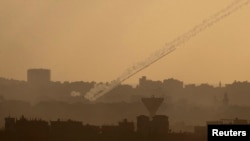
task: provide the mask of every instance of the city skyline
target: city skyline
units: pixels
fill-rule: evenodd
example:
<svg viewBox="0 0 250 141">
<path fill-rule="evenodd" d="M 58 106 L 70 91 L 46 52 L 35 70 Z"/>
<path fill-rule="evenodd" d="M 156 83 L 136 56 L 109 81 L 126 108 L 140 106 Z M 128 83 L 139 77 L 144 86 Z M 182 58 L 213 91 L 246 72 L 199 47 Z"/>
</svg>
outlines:
<svg viewBox="0 0 250 141">
<path fill-rule="evenodd" d="M 55 83 L 53 82 L 60 83 L 70 83 L 79 82 L 94 83 L 98 84 L 99 83 L 109 83 L 111 82 L 103 81 L 93 81 L 77 80 L 73 81 L 61 80 L 62 81 L 56 80 L 51 80 L 51 77 L 53 77 L 53 74 L 50 73 L 54 70 L 51 70 L 47 68 L 31 68 L 26 70 L 25 79 L 19 80 L 21 79 L 10 78 L 4 77 L 0 77 L 0 79 L 5 80 L 10 80 L 24 82 L 29 82 L 29 80 L 31 84 L 30 76 L 29 72 L 32 71 L 36 72 L 41 72 L 45 71 L 46 73 L 48 70 L 49 74 L 45 74 L 49 76 L 42 76 L 40 73 L 39 75 L 41 75 L 40 78 L 36 76 L 34 76 L 33 80 L 38 82 L 31 82 L 34 83 L 39 83 L 41 82 L 39 81 L 44 82 L 39 79 L 44 79 L 47 81 L 46 83 L 50 82 Z M 120 85 L 129 85 L 133 87 L 135 87 L 139 85 L 140 84 L 140 80 L 145 78 L 146 79 L 152 82 L 159 82 L 161 83 L 167 80 L 170 80 L 179 81 L 183 83 L 183 86 L 188 85 L 200 86 L 203 85 L 209 85 L 215 87 L 224 87 L 227 85 L 229 85 L 235 83 L 250 83 L 250 81 L 244 80 L 246 81 L 235 80 L 231 82 L 227 83 L 222 83 L 224 82 L 220 81 L 216 83 L 209 83 L 205 82 L 197 83 L 186 83 L 185 81 L 172 77 L 167 78 L 163 78 L 160 80 L 149 78 L 147 77 L 149 76 L 141 76 L 136 80 L 138 82 L 133 83 L 123 83 Z M 35 74 L 37 75 L 39 74 Z M 49 80 L 46 80 L 47 79 Z"/>
<path fill-rule="evenodd" d="M 2 11 L 0 15 L 4 20 L 0 26 L 1 31 L 0 36 L 0 60 L 1 66 L 0 77 L 11 78 L 21 80 L 26 80 L 26 70 L 30 68 L 47 68 L 52 70 L 52 81 L 77 81 L 81 80 L 85 81 L 108 82 L 114 79 L 130 66 L 144 59 L 177 36 L 184 33 L 205 18 L 229 4 L 229 2 L 225 0 L 215 2 L 194 0 L 189 2 L 179 1 L 158 1 L 154 2 L 114 1 L 100 1 L 92 2 L 86 1 L 80 2 L 72 1 L 49 2 L 27 1 L 25 3 L 18 1 L 1 1 L 1 7 Z M 154 80 L 162 80 L 166 78 L 175 78 L 186 83 L 201 83 L 218 84 L 221 80 L 222 84 L 231 83 L 235 80 L 241 81 L 250 80 L 249 74 L 250 70 L 249 59 L 249 41 L 247 40 L 250 34 L 249 23 L 249 8 L 247 6 L 234 13 L 216 25 L 202 33 L 184 45 L 177 51 L 149 67 L 128 80 L 124 83 L 138 83 L 138 78 L 145 76 Z"/>
</svg>

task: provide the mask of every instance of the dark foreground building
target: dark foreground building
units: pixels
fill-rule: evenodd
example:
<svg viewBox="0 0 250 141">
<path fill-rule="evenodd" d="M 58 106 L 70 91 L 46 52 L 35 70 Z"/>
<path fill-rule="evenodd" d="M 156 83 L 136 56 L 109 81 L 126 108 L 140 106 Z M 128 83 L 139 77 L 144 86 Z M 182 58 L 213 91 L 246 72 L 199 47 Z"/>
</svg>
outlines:
<svg viewBox="0 0 250 141">
<path fill-rule="evenodd" d="M 3 141 L 119 141 L 140 141 L 138 140 L 148 141 L 206 141 L 206 137 L 205 135 L 190 133 L 172 133 L 169 128 L 169 124 L 168 117 L 164 115 L 155 115 L 154 117 L 150 118 L 144 115 L 137 116 L 137 126 L 132 122 L 128 121 L 125 119 L 116 125 L 109 125 L 97 126 L 85 124 L 82 124 L 82 122 L 69 120 L 65 121 L 58 120 L 49 122 L 39 119 L 28 119 L 23 117 L 23 116 L 19 119 L 9 117 L 5 118 L 5 126 L 4 130 L 0 131 L 0 140 Z"/>
</svg>

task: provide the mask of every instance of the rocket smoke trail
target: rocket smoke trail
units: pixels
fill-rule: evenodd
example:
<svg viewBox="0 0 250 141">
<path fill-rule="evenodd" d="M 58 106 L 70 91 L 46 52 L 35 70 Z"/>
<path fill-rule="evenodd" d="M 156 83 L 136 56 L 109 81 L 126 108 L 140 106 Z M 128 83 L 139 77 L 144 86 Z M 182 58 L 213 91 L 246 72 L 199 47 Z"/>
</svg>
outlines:
<svg viewBox="0 0 250 141">
<path fill-rule="evenodd" d="M 230 15 L 249 3 L 249 0 L 235 0 L 235 1 L 223 9 L 219 11 L 210 17 L 204 20 L 193 28 L 187 32 L 179 36 L 170 42 L 166 44 L 163 48 L 157 51 L 151 55 L 143 61 L 136 64 L 127 69 L 127 70 L 116 79 L 107 84 L 96 84 L 90 91 L 86 93 L 85 98 L 91 101 L 95 101 L 98 98 L 102 96 L 113 89 L 118 86 L 124 81 L 131 77 L 142 70 L 146 68 L 160 59 L 172 52 L 176 50 L 179 46 L 183 44 L 193 37 L 194 37 L 207 28 L 213 25 L 226 17 Z"/>
</svg>

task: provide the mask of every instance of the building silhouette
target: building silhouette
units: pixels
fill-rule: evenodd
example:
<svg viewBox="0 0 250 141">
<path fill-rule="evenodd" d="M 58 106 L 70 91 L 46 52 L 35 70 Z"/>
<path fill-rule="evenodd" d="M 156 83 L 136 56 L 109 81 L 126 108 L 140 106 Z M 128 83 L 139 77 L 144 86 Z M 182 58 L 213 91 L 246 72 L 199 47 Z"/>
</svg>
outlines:
<svg viewBox="0 0 250 141">
<path fill-rule="evenodd" d="M 207 124 L 216 124 L 214 125 L 223 124 L 239 124 L 237 125 L 244 124 L 250 124 L 250 121 L 249 121 L 245 119 L 233 118 L 235 119 L 222 119 L 214 121 L 207 121 Z"/>
<path fill-rule="evenodd" d="M 164 115 L 155 115 L 151 120 L 148 116 L 142 115 L 141 115 L 137 117 L 137 133 L 142 136 L 159 137 L 166 136 L 168 135 L 170 130 L 169 129 L 169 124 L 168 117 Z"/>
<path fill-rule="evenodd" d="M 48 84 L 51 80 L 51 71 L 48 69 L 31 69 L 27 70 L 27 79 L 28 83 L 32 84 L 33 85 L 37 85 L 39 86 Z"/>
<path fill-rule="evenodd" d="M 125 119 L 121 121 L 116 125 L 107 125 L 97 126 L 86 124 L 85 125 L 78 121 L 68 120 L 64 121 L 60 120 L 52 121 L 48 122 L 40 119 L 28 119 L 23 116 L 21 118 L 17 119 L 10 117 L 5 118 L 5 128 L 2 132 L 0 129 L 0 140 L 3 141 L 21 141 L 19 140 L 32 141 L 36 140 L 41 141 L 72 141 L 70 140 L 79 141 L 115 141 L 119 140 L 124 141 L 137 141 L 139 140 L 152 141 L 156 140 L 177 141 L 185 140 L 190 141 L 205 141 L 205 136 L 199 136 L 195 134 L 179 133 L 174 133 L 170 132 L 169 128 L 169 124 L 168 117 L 164 115 L 155 115 L 152 119 L 144 115 L 137 116 L 137 126 L 135 131 L 134 123 L 129 121 Z"/>
</svg>

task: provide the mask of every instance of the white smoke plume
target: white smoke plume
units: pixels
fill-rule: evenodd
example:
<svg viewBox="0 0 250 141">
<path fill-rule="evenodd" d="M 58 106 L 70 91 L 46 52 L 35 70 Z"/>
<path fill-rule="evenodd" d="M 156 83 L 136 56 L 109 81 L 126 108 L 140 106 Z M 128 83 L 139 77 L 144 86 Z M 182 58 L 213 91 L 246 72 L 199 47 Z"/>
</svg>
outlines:
<svg viewBox="0 0 250 141">
<path fill-rule="evenodd" d="M 210 17 L 206 19 L 205 19 L 199 24 L 187 32 L 179 36 L 170 42 L 168 43 L 162 48 L 151 55 L 143 61 L 136 64 L 130 67 L 122 74 L 116 79 L 111 82 L 107 84 L 96 84 L 90 91 L 86 93 L 85 98 L 91 101 L 95 101 L 98 98 L 102 96 L 113 89 L 118 86 L 124 81 L 131 77 L 142 70 L 146 68 L 157 61 L 170 53 L 174 51 L 181 45 L 188 41 L 190 39 L 206 29 L 207 28 L 211 26 L 225 18 L 238 10 L 249 3 L 249 0 L 235 0 L 234 2 L 227 6 Z"/>
<path fill-rule="evenodd" d="M 77 97 L 81 96 L 81 93 L 77 91 L 72 91 L 70 94 L 70 96 L 75 97 Z"/>
</svg>

